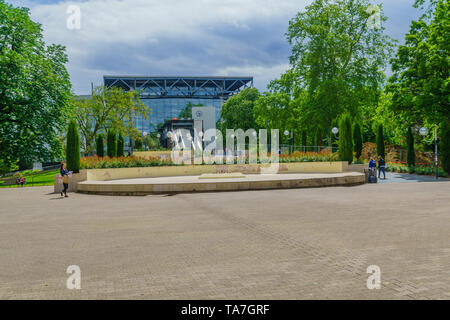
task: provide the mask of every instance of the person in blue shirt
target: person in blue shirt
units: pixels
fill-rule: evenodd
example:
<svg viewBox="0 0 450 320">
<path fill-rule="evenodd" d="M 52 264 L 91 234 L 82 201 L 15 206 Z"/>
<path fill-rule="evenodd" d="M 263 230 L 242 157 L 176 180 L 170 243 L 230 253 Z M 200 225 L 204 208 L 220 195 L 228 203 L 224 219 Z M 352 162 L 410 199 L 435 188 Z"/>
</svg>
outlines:
<svg viewBox="0 0 450 320">
<path fill-rule="evenodd" d="M 60 169 L 60 173 L 63 178 L 63 186 L 64 188 L 61 194 L 62 197 L 64 193 L 65 198 L 66 197 L 68 197 L 67 192 L 69 181 L 69 172 L 66 168 L 66 164 L 64 163 L 62 163 Z"/>
<path fill-rule="evenodd" d="M 376 168 L 376 162 L 371 158 L 369 162 L 369 169 Z"/>
</svg>

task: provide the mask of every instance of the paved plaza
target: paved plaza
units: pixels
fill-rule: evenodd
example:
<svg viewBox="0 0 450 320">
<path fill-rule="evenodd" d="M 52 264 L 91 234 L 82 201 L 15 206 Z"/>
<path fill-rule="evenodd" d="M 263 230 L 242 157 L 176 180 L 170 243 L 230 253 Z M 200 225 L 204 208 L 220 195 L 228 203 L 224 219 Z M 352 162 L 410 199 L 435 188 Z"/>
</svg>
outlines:
<svg viewBox="0 0 450 320">
<path fill-rule="evenodd" d="M 414 182 L 311 189 L 300 189 L 122 197 L 76 194 L 64 199 L 52 193 L 53 187 L 43 187 L 0 190 L 0 299 L 321 299 L 450 299 L 450 182 Z M 81 268 L 81 290 L 66 289 L 67 269 L 72 264 Z M 378 265 L 381 270 L 381 290 L 368 290 L 367 285 L 367 266 Z"/>
</svg>

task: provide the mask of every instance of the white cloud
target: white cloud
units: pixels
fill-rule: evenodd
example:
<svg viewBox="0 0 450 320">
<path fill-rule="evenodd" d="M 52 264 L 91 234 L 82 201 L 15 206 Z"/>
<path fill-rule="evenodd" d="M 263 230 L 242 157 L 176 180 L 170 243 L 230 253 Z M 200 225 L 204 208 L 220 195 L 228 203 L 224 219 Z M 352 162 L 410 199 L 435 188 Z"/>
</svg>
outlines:
<svg viewBox="0 0 450 320">
<path fill-rule="evenodd" d="M 284 35 L 287 29 L 289 20 L 313 0 L 108 0 L 64 1 L 43 4 L 35 1 L 18 0 L 12 2 L 31 7 L 32 19 L 43 24 L 45 40 L 49 43 L 56 43 L 66 45 L 70 61 L 68 66 L 75 92 L 81 94 L 89 92 L 91 81 L 101 85 L 103 74 L 137 74 L 150 75 L 154 74 L 177 75 L 238 75 L 243 73 L 255 76 L 255 86 L 264 91 L 267 82 L 276 77 L 287 68 L 289 47 Z M 66 26 L 68 6 L 73 4 L 81 7 L 81 30 L 69 30 Z M 390 1 L 384 0 L 385 8 Z"/>
</svg>

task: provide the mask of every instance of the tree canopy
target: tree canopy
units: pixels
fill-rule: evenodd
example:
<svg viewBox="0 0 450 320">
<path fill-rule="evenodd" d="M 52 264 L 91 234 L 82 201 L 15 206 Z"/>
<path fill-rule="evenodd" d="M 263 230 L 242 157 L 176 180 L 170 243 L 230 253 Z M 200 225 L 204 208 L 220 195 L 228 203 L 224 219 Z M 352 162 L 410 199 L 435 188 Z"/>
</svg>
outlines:
<svg viewBox="0 0 450 320">
<path fill-rule="evenodd" d="M 58 136 L 68 122 L 68 104 L 71 94 L 71 86 L 68 73 L 65 66 L 68 60 L 64 47 L 60 45 L 46 45 L 43 38 L 41 25 L 31 20 L 29 9 L 14 7 L 0 0 L 0 159 L 3 164 L 12 166 L 20 159 L 29 162 L 35 160 L 45 160 L 63 157 L 62 143 Z"/>
</svg>

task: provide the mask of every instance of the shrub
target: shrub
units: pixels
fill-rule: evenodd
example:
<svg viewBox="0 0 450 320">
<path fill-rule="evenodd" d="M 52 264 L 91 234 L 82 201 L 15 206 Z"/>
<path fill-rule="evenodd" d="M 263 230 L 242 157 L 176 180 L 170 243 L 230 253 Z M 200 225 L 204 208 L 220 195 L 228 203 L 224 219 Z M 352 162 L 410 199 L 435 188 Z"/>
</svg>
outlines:
<svg viewBox="0 0 450 320">
<path fill-rule="evenodd" d="M 137 138 L 135 141 L 135 149 L 137 150 L 141 150 L 143 147 L 143 142 L 141 138 Z"/>
<path fill-rule="evenodd" d="M 360 123 L 356 122 L 353 130 L 353 139 L 354 147 L 355 157 L 359 160 L 361 156 L 363 147 L 361 131 Z"/>
<path fill-rule="evenodd" d="M 443 124 L 441 134 L 441 142 L 440 146 L 441 152 L 441 157 L 442 167 L 444 171 L 448 174 L 450 174 L 450 125 L 446 120 Z"/>
<path fill-rule="evenodd" d="M 102 157 L 104 157 L 104 139 L 103 134 L 99 134 L 97 137 L 96 142 L 96 152 L 97 156 Z"/>
<path fill-rule="evenodd" d="M 409 126 L 407 133 L 407 160 L 408 166 L 413 167 L 415 166 L 415 156 L 414 139 L 411 128 Z"/>
<path fill-rule="evenodd" d="M 344 114 L 341 118 L 339 124 L 339 151 L 340 157 L 342 161 L 348 161 L 349 164 L 351 164 L 353 160 L 353 147 L 352 130 L 351 119 L 349 114 Z"/>
<path fill-rule="evenodd" d="M 69 124 L 67 136 L 66 152 L 67 170 L 75 172 L 73 173 L 78 173 L 80 168 L 80 141 L 76 123 L 75 120 L 71 120 Z"/>
<path fill-rule="evenodd" d="M 117 146 L 116 135 L 114 131 L 110 130 L 109 129 L 107 136 L 107 153 L 108 157 L 113 158 L 117 156 Z"/>
<path fill-rule="evenodd" d="M 121 133 L 119 133 L 119 136 L 117 142 L 117 157 L 123 157 L 124 155 L 124 139 Z"/>
<path fill-rule="evenodd" d="M 383 128 L 382 124 L 379 124 L 377 132 L 377 152 L 378 156 L 381 156 L 384 160 L 385 158 L 385 146 L 384 137 Z"/>
</svg>

